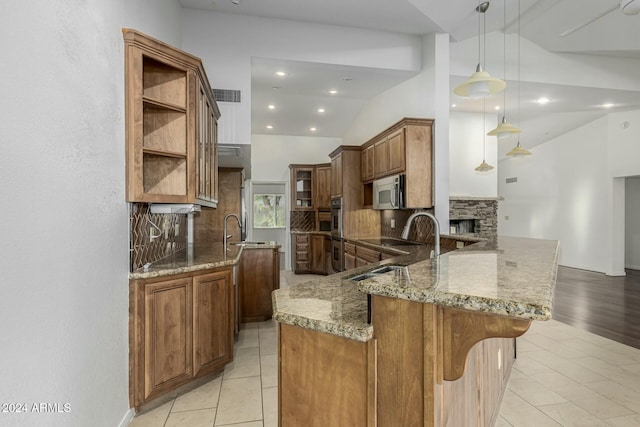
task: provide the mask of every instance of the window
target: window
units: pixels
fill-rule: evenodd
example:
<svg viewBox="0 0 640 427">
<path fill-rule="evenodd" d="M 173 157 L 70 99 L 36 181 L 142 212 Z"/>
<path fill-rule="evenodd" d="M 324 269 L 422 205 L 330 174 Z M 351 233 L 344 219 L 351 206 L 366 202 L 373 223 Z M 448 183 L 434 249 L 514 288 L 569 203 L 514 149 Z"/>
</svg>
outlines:
<svg viewBox="0 0 640 427">
<path fill-rule="evenodd" d="M 280 194 L 254 194 L 253 201 L 253 222 L 254 228 L 285 228 L 285 203 L 284 196 Z"/>
</svg>

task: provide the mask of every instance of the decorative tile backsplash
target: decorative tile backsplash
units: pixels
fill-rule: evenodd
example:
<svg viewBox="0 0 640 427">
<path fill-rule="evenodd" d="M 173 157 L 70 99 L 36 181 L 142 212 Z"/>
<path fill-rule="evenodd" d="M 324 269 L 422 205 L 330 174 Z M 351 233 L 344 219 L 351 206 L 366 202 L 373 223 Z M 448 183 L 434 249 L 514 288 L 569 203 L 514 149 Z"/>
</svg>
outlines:
<svg viewBox="0 0 640 427">
<path fill-rule="evenodd" d="M 404 227 L 410 215 L 419 210 L 385 210 L 381 212 L 381 235 L 387 237 L 400 238 Z M 426 243 L 433 242 L 433 223 L 429 218 L 423 216 L 415 218 L 409 236 L 409 240 Z M 395 228 L 391 228 L 391 219 L 395 220 Z M 433 209 L 426 209 L 427 212 L 433 213 Z"/>
<path fill-rule="evenodd" d="M 150 214 L 148 208 L 149 204 L 141 203 L 129 203 L 130 215 L 130 271 L 132 272 L 140 268 L 145 264 L 157 261 L 185 248 L 187 244 L 187 216 L 182 214 Z M 151 239 L 151 232 L 153 236 L 159 236 Z"/>
</svg>

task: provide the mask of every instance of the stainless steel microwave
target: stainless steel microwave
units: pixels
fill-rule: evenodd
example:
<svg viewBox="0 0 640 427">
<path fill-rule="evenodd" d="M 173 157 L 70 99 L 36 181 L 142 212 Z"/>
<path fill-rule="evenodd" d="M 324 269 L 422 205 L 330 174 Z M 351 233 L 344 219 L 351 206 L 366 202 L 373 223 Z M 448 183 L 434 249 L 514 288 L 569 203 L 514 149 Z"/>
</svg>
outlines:
<svg viewBox="0 0 640 427">
<path fill-rule="evenodd" d="M 405 175 L 403 174 L 383 178 L 373 182 L 373 209 L 381 210 L 394 209 L 400 209 L 405 207 Z"/>
</svg>

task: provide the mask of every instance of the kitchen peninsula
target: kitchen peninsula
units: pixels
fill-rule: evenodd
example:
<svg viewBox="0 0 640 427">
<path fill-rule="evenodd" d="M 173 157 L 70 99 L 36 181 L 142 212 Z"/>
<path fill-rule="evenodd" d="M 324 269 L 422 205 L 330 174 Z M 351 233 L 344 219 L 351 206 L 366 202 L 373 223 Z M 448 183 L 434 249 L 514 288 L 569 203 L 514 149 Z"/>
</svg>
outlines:
<svg viewBox="0 0 640 427">
<path fill-rule="evenodd" d="M 285 427 L 308 423 L 312 425 L 395 426 L 493 425 L 515 356 L 515 338 L 526 332 L 532 320 L 550 319 L 557 265 L 558 245 L 557 241 L 506 237 L 484 241 L 442 255 L 436 260 L 429 258 L 430 247 L 426 245 L 410 247 L 407 254 L 380 262 L 378 266 L 393 265 L 400 268 L 359 281 L 349 280 L 376 267 L 370 265 L 275 291 L 273 295 L 274 317 L 279 323 L 279 406 L 280 426 Z"/>
</svg>

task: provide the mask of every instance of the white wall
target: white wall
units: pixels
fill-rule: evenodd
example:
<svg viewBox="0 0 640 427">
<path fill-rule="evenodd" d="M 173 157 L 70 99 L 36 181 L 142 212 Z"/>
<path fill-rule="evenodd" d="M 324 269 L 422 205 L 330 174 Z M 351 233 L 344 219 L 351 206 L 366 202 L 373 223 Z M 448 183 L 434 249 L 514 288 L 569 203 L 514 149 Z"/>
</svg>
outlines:
<svg viewBox="0 0 640 427">
<path fill-rule="evenodd" d="M 128 214 L 125 193 L 123 45 L 121 27 L 136 28 L 179 46 L 181 35 L 180 8 L 175 0 L 89 0 L 85 1 L 27 0 L 0 3 L 1 93 L 0 102 L 2 154 L 0 158 L 0 204 L 2 209 L 0 259 L 2 282 L 0 289 L 0 312 L 2 360 L 0 367 L 0 402 L 51 403 L 70 404 L 70 413 L 0 414 L 2 426 L 117 426 L 129 416 L 128 394 Z"/>
<path fill-rule="evenodd" d="M 443 228 L 448 229 L 449 213 L 449 67 L 449 43 L 447 34 L 430 34 L 422 37 L 422 71 L 416 76 L 392 88 L 373 98 L 362 110 L 353 124 L 344 135 L 345 145 L 360 145 L 387 127 L 405 117 L 435 118 L 434 132 L 435 196 L 435 212 Z"/>
<path fill-rule="evenodd" d="M 626 178 L 626 184 L 625 195 L 626 199 L 625 204 L 625 267 L 633 269 L 640 270 L 640 177 Z"/>
<path fill-rule="evenodd" d="M 450 143 L 449 148 L 449 190 L 451 196 L 497 197 L 498 176 L 497 165 L 497 142 L 496 137 L 484 135 L 497 126 L 497 115 L 488 113 L 483 120 L 483 114 L 475 113 L 452 112 L 450 116 L 449 127 Z M 482 162 L 483 158 L 495 169 L 488 172 L 478 172 L 474 170 Z M 483 138 L 486 138 L 486 150 L 483 154 Z"/>
<path fill-rule="evenodd" d="M 252 139 L 252 181 L 289 181 L 290 177 L 289 164 L 314 164 L 330 162 L 329 154 L 344 142 L 341 138 L 331 138 L 273 135 L 265 135 L 253 134 Z"/>
<path fill-rule="evenodd" d="M 258 57 L 376 68 L 415 71 L 420 69 L 421 44 L 419 37 L 394 33 L 312 23 L 244 16 L 201 10 L 185 9 L 183 24 L 183 45 L 185 49 L 200 57 L 207 69 L 209 79 L 216 88 L 235 89 L 241 90 L 243 102 L 235 106 L 235 115 L 232 126 L 224 123 L 227 118 L 223 115 L 221 119 L 228 131 L 229 139 L 224 141 L 248 144 L 251 140 L 251 57 Z"/>
<path fill-rule="evenodd" d="M 522 159 L 508 159 L 500 162 L 498 194 L 506 199 L 499 206 L 499 234 L 558 239 L 561 245 L 560 264 L 615 275 L 624 275 L 624 182 L 621 178 L 625 176 L 640 175 L 640 146 L 636 143 L 640 138 L 640 110 L 609 115 L 532 149 L 533 156 Z M 514 184 L 506 184 L 504 179 L 517 176 L 518 182 Z M 626 127 L 622 126 L 625 122 L 630 124 Z"/>
</svg>

